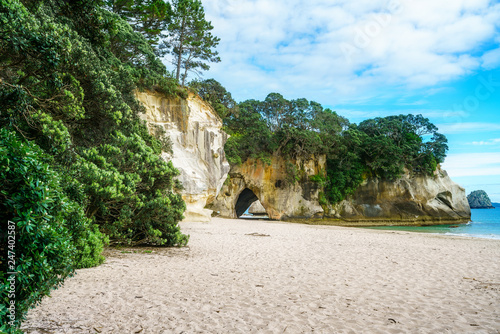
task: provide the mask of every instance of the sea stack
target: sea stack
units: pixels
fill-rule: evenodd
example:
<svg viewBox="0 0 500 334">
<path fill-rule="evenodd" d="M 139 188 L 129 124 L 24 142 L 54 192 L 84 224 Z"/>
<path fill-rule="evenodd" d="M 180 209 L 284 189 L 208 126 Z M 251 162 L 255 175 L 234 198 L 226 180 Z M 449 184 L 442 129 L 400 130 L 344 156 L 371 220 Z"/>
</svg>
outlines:
<svg viewBox="0 0 500 334">
<path fill-rule="evenodd" d="M 492 204 L 489 197 L 485 191 L 483 190 L 478 190 L 471 192 L 467 197 L 467 199 L 469 203 L 471 209 L 493 209 L 495 208 Z"/>
</svg>

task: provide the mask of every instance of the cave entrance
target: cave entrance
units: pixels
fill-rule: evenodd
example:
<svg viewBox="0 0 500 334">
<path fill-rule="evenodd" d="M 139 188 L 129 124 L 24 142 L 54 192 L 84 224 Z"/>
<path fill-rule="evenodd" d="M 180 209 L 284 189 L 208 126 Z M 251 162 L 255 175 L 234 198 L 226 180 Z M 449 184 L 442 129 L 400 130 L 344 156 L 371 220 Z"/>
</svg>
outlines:
<svg viewBox="0 0 500 334">
<path fill-rule="evenodd" d="M 255 201 L 258 201 L 258 197 L 254 194 L 252 190 L 245 188 L 240 194 L 236 203 L 235 208 L 236 214 L 238 218 L 244 214 Z"/>
</svg>

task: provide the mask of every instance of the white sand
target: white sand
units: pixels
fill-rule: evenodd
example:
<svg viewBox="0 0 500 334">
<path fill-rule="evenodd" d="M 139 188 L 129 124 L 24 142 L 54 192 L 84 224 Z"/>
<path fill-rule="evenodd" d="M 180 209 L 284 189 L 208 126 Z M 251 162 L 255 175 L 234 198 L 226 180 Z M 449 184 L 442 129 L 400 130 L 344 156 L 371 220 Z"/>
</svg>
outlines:
<svg viewBox="0 0 500 334">
<path fill-rule="evenodd" d="M 209 223 L 181 223 L 182 231 L 191 235 L 189 247 L 180 249 L 155 249 L 153 253 L 144 253 L 144 249 L 136 249 L 137 253 L 123 253 L 117 250 L 108 250 L 106 263 L 100 267 L 81 270 L 31 312 L 23 328 L 28 333 L 317 333 L 500 333 L 500 241 L 426 235 L 422 234 L 307 225 L 262 221 L 214 219 Z M 252 233 L 265 234 L 270 236 L 248 235 Z"/>
</svg>

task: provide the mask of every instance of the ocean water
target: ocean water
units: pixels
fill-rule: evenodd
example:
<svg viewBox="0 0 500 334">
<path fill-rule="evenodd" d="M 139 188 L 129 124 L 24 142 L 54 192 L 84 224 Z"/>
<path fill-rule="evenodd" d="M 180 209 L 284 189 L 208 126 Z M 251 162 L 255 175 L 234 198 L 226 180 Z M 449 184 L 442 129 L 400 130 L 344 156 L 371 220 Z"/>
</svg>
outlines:
<svg viewBox="0 0 500 334">
<path fill-rule="evenodd" d="M 443 225 L 427 226 L 394 226 L 370 227 L 373 229 L 380 229 L 391 230 L 408 231 L 426 233 L 433 233 L 449 235 L 473 237 L 481 238 L 496 239 L 500 240 L 500 208 L 498 207 L 494 209 L 471 209 L 471 222 L 464 224 Z"/>
</svg>

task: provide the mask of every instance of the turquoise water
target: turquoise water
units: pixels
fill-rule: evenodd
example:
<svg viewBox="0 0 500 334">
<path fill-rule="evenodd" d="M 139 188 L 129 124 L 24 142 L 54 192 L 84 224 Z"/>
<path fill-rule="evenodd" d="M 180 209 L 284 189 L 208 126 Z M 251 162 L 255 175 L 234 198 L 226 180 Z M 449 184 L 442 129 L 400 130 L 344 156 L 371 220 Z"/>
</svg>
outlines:
<svg viewBox="0 0 500 334">
<path fill-rule="evenodd" d="M 481 238 L 496 239 L 500 240 L 500 208 L 493 209 L 471 209 L 471 222 L 467 224 L 444 225 L 426 226 L 394 226 L 372 227 L 372 229 L 398 230 L 403 231 L 408 231 L 428 233 L 435 233 L 449 235 L 453 235 L 475 237 Z"/>
</svg>

